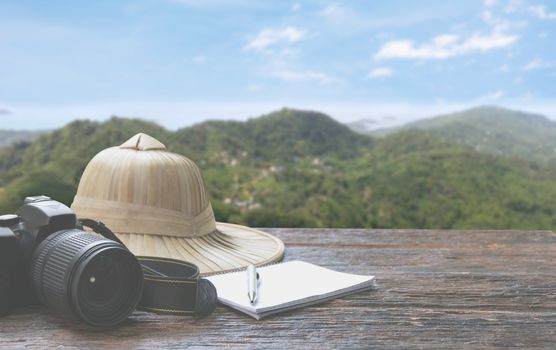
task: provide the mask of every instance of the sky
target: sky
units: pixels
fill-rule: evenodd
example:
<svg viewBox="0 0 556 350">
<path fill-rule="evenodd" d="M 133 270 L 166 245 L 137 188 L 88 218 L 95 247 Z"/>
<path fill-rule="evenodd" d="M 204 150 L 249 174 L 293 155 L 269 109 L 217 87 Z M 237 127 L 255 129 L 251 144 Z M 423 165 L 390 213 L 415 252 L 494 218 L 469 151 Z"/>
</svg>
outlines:
<svg viewBox="0 0 556 350">
<path fill-rule="evenodd" d="M 78 1 L 2 0 L 0 4 L 0 129 L 48 129 L 62 126 L 74 119 L 104 120 L 114 115 L 152 120 L 170 129 L 180 128 L 209 119 L 232 119 L 243 120 L 286 107 L 322 111 L 343 122 L 365 119 L 373 120 L 377 128 L 398 125 L 408 121 L 486 104 L 540 113 L 556 121 L 556 2 L 537 0 L 435 1 L 320 1 L 180 0 Z"/>
</svg>

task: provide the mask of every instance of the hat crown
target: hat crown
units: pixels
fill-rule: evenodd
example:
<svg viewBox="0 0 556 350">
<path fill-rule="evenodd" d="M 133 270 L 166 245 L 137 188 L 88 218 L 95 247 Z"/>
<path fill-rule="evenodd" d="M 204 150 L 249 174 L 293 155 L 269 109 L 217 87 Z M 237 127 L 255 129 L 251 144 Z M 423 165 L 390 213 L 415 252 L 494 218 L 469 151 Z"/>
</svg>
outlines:
<svg viewBox="0 0 556 350">
<path fill-rule="evenodd" d="M 144 133 L 138 133 L 119 146 L 119 148 L 128 149 L 132 149 L 144 151 L 149 150 L 165 150 L 166 146 L 162 143 L 156 139 Z"/>
<path fill-rule="evenodd" d="M 200 171 L 194 162 L 183 156 L 166 151 L 163 143 L 144 133 L 138 133 L 118 147 L 111 147 L 100 152 L 89 162 L 82 175 L 72 207 L 78 216 L 100 220 L 116 233 L 137 233 L 183 237 L 201 236 L 212 232 L 216 229 L 214 216 Z"/>
</svg>

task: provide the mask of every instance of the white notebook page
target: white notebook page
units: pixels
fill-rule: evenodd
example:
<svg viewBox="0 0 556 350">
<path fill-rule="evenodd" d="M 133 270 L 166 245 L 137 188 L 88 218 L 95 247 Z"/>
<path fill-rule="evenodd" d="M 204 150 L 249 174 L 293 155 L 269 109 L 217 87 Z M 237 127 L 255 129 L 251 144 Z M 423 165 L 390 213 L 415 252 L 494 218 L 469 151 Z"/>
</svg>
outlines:
<svg viewBox="0 0 556 350">
<path fill-rule="evenodd" d="M 242 271 L 207 277 L 215 286 L 217 290 L 219 301 L 224 304 L 245 312 L 256 318 L 263 317 L 270 313 L 307 305 L 316 301 L 322 301 L 352 292 L 371 287 L 374 276 L 355 275 L 335 271 L 302 261 L 290 261 L 288 262 L 257 268 L 260 278 L 258 289 L 257 303 L 251 304 L 247 295 L 247 281 L 246 272 Z"/>
</svg>

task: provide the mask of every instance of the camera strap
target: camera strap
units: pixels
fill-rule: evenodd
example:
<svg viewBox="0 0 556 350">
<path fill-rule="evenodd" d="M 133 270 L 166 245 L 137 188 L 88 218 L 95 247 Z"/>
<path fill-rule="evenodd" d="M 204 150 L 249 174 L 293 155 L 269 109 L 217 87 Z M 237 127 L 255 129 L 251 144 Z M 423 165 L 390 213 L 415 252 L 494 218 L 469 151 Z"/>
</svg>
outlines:
<svg viewBox="0 0 556 350">
<path fill-rule="evenodd" d="M 162 314 L 205 316 L 209 314 L 215 309 L 217 302 L 217 290 L 211 282 L 200 277 L 199 267 L 191 263 L 179 260 L 159 257 L 136 256 L 143 269 L 144 278 L 143 289 L 143 294 L 137 308 L 141 310 Z M 79 219 L 81 225 L 91 228 L 95 232 L 107 238 L 115 241 L 125 246 L 113 232 L 101 222 L 89 219 Z"/>
</svg>

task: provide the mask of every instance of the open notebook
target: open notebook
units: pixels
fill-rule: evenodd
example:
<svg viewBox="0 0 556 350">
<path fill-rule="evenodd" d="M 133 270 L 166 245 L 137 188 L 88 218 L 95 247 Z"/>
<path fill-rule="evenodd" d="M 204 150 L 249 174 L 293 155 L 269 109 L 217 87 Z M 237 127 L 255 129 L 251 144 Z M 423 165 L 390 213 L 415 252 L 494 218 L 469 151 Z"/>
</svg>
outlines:
<svg viewBox="0 0 556 350">
<path fill-rule="evenodd" d="M 357 275 L 339 272 L 301 261 L 291 261 L 257 268 L 260 278 L 258 289 L 258 298 L 254 304 L 250 303 L 247 293 L 247 279 L 245 271 L 241 271 L 206 277 L 214 284 L 217 290 L 219 302 L 245 313 L 257 319 L 288 310 L 322 302 L 356 292 L 371 288 L 374 282 L 374 276 Z"/>
</svg>

